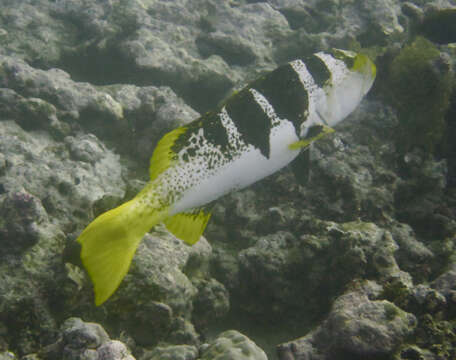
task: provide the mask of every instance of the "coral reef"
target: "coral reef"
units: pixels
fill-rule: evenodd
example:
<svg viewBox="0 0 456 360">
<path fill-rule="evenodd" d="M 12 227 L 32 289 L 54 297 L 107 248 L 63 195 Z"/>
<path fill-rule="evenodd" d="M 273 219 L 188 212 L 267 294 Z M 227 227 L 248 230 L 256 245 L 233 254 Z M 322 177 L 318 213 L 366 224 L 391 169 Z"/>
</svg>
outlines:
<svg viewBox="0 0 456 360">
<path fill-rule="evenodd" d="M 454 360 L 456 337 L 456 153 L 454 146 L 456 104 L 454 30 L 455 1 L 236 0 L 229 1 L 203 0 L 123 0 L 101 1 L 77 0 L 2 0 L 0 16 L 0 360 L 108 359 L 129 360 L 265 359 L 294 360 L 396 359 Z M 332 47 L 361 50 L 378 57 L 378 83 L 359 108 L 330 136 L 318 142 L 292 166 L 239 193 L 232 194 L 218 201 L 204 238 L 190 248 L 158 225 L 145 237 L 118 292 L 104 306 L 94 307 L 91 284 L 81 265 L 76 237 L 93 217 L 131 197 L 146 183 L 149 158 L 158 139 L 168 130 L 188 122 L 218 104 L 226 95 L 280 63 Z"/>
</svg>

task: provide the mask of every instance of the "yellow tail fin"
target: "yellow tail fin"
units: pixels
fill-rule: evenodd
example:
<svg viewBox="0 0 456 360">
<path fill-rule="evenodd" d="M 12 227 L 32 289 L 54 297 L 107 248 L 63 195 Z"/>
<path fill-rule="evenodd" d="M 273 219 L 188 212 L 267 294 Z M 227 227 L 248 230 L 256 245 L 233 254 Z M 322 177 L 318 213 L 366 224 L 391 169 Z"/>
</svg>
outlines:
<svg viewBox="0 0 456 360">
<path fill-rule="evenodd" d="M 82 232 L 77 241 L 81 244 L 81 259 L 92 281 L 95 294 L 95 305 L 100 305 L 108 299 L 115 291 L 128 271 L 132 259 L 141 240 L 146 232 L 166 216 L 167 209 L 154 210 L 151 203 L 145 200 L 141 192 L 136 198 L 123 204 L 116 208 L 104 213 L 98 217 Z"/>
</svg>

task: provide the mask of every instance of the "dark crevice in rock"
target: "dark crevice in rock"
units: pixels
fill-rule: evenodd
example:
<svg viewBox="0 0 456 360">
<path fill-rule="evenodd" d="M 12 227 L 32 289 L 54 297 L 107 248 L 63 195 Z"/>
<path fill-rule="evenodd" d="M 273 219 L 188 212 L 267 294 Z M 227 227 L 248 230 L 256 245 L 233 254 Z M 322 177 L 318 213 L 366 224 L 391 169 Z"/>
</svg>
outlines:
<svg viewBox="0 0 456 360">
<path fill-rule="evenodd" d="M 73 81 L 87 82 L 96 85 L 131 84 L 138 86 L 169 86 L 188 104 L 194 109 L 201 113 L 213 108 L 224 98 L 233 84 L 230 80 L 224 77 L 216 78 L 209 73 L 207 78 L 188 79 L 182 78 L 181 74 L 172 73 L 152 68 L 139 68 L 114 45 L 109 45 L 101 50 L 94 44 L 86 48 L 82 48 L 76 52 L 68 52 L 63 57 L 59 67 L 71 74 Z"/>
</svg>

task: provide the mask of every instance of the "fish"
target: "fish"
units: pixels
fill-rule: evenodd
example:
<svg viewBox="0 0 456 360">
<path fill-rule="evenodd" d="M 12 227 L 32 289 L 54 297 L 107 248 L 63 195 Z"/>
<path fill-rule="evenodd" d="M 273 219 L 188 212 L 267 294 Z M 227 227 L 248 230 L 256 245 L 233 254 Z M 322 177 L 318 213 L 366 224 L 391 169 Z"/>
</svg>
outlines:
<svg viewBox="0 0 456 360">
<path fill-rule="evenodd" d="M 129 269 L 133 257 L 144 235 L 159 223 L 163 223 L 171 233 L 189 245 L 195 244 L 201 237 L 211 216 L 211 205 L 217 199 L 231 192 L 242 189 L 276 172 L 291 162 L 314 142 L 334 131 L 333 127 L 347 117 L 358 105 L 373 85 L 376 75 L 376 66 L 365 54 L 339 49 L 333 49 L 313 54 L 303 59 L 293 60 L 258 78 L 240 90 L 235 92 L 213 110 L 192 121 L 165 134 L 156 145 L 150 161 L 150 180 L 134 198 L 96 217 L 82 232 L 77 239 L 81 247 L 80 258 L 92 282 L 96 307 L 102 304 L 116 291 Z"/>
</svg>

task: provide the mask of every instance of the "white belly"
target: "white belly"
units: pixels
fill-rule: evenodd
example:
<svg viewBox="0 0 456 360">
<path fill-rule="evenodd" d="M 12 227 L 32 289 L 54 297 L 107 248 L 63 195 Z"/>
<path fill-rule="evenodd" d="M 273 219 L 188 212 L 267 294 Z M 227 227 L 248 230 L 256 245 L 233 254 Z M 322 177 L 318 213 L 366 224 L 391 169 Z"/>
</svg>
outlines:
<svg viewBox="0 0 456 360">
<path fill-rule="evenodd" d="M 271 132 L 270 143 L 270 157 L 268 158 L 263 155 L 260 150 L 251 146 L 238 157 L 232 161 L 222 166 L 209 177 L 187 189 L 176 203 L 171 208 L 170 214 L 182 212 L 190 209 L 199 207 L 212 201 L 232 191 L 241 189 L 275 172 L 288 164 L 299 154 L 299 150 L 289 150 L 288 145 L 299 140 L 291 122 L 283 121 L 280 126 L 273 128 Z"/>
</svg>

